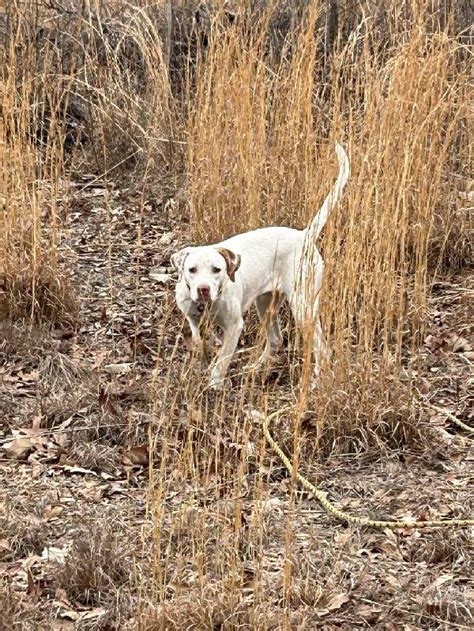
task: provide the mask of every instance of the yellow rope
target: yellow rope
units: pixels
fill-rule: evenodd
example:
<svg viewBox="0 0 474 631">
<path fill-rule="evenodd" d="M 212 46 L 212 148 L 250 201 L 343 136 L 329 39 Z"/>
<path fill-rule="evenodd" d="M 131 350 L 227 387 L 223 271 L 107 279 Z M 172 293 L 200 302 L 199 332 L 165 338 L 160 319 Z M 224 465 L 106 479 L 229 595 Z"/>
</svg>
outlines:
<svg viewBox="0 0 474 631">
<path fill-rule="evenodd" d="M 437 412 L 443 414 L 451 420 L 452 422 L 471 434 L 474 434 L 474 427 L 472 427 L 459 420 L 457 417 L 448 410 L 430 403 L 427 403 L 428 407 Z"/>
<path fill-rule="evenodd" d="M 328 500 L 325 493 L 297 471 L 296 478 L 304 488 L 314 495 L 323 507 L 327 513 L 331 514 L 338 520 L 345 523 L 361 526 L 369 526 L 374 528 L 385 529 L 413 528 L 442 527 L 449 527 L 474 526 L 474 519 L 459 519 L 420 521 L 412 520 L 403 520 L 398 521 L 392 520 L 374 520 L 364 517 L 358 517 L 347 513 L 339 509 Z M 263 431 L 266 439 L 269 443 L 274 451 L 280 458 L 291 475 L 293 472 L 293 467 L 292 463 L 272 436 L 269 430 L 270 423 L 275 417 L 279 417 L 284 410 L 281 410 L 270 415 L 263 415 Z"/>
</svg>

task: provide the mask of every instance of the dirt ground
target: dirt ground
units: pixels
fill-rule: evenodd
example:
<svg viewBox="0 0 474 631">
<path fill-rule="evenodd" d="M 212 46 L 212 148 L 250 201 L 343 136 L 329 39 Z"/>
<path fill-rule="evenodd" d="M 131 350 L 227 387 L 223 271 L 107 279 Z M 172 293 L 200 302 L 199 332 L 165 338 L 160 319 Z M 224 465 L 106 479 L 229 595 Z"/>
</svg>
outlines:
<svg viewBox="0 0 474 631">
<path fill-rule="evenodd" d="M 111 187 L 82 180 L 68 193 L 70 209 L 60 250 L 81 307 L 80 326 L 32 327 L 1 323 L 0 481 L 0 629 L 286 629 L 469 629 L 474 625 L 474 598 L 472 529 L 378 531 L 349 528 L 332 520 L 309 494 L 293 493 L 291 482 L 280 462 L 267 451 L 263 459 L 245 470 L 237 504 L 233 487 L 217 499 L 210 483 L 197 490 L 199 480 L 172 481 L 159 484 L 160 459 L 148 465 L 148 439 L 158 440 L 163 414 L 158 419 L 152 379 L 178 379 L 189 352 L 180 338 L 182 321 L 173 304 L 172 283 L 165 276 L 152 279 L 150 269 L 169 266 L 169 255 L 185 241 L 181 203 L 157 197 L 144 200 L 126 185 Z M 338 453 L 318 462 L 303 462 L 302 469 L 344 510 L 368 516 L 423 519 L 473 516 L 473 441 L 442 415 L 425 410 L 419 420 L 432 438 L 431 446 L 374 449 L 356 455 Z M 473 294 L 472 276 L 460 275 L 437 280 L 430 304 L 431 331 L 423 353 L 424 387 L 431 396 L 467 423 L 472 423 L 472 350 Z M 192 544 L 186 549 L 186 519 L 201 525 L 212 562 L 198 577 L 192 575 Z M 166 573 L 158 576 L 156 514 L 153 509 L 157 485 L 164 493 L 168 512 L 160 523 L 167 536 Z M 219 575 L 216 569 L 232 566 L 224 558 L 225 536 L 232 537 L 236 506 L 241 514 L 238 557 L 239 576 Z M 264 486 L 256 497 L 253 485 L 262 464 Z M 261 429 L 254 427 L 251 435 L 263 445 Z M 175 448 L 185 445 L 177 433 Z M 260 526 L 253 529 L 257 514 Z"/>
</svg>

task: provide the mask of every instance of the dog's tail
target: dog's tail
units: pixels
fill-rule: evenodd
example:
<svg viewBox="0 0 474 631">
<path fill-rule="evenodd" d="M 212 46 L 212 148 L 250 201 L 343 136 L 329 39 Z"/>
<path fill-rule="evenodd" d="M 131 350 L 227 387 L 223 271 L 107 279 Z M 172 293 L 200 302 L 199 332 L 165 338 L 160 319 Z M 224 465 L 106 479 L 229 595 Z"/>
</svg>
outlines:
<svg viewBox="0 0 474 631">
<path fill-rule="evenodd" d="M 337 179 L 332 189 L 325 199 L 320 209 L 307 229 L 308 236 L 313 243 L 315 242 L 326 223 L 330 212 L 334 207 L 341 196 L 342 192 L 350 177 L 350 163 L 347 154 L 340 144 L 336 143 L 335 148 L 338 160 L 339 167 L 339 171 Z"/>
</svg>

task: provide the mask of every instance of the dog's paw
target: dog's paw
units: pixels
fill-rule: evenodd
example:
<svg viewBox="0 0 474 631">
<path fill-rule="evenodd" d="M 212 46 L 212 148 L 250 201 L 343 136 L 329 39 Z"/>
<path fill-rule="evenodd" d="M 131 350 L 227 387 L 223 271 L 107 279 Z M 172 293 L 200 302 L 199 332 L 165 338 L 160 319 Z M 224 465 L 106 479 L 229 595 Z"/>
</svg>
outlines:
<svg viewBox="0 0 474 631">
<path fill-rule="evenodd" d="M 320 384 L 319 373 L 315 373 L 311 379 L 309 387 L 309 391 L 311 392 L 315 392 L 318 388 Z"/>
<path fill-rule="evenodd" d="M 266 363 L 259 360 L 252 363 L 247 366 L 247 370 L 252 372 L 256 372 L 258 373 L 263 371 L 266 367 Z"/>
<path fill-rule="evenodd" d="M 249 369 L 256 372 L 261 372 L 268 369 L 272 367 L 275 362 L 277 358 L 277 352 L 271 353 L 264 351 L 259 357 L 256 361 L 249 365 Z"/>
<path fill-rule="evenodd" d="M 218 372 L 213 372 L 211 373 L 211 377 L 209 383 L 209 388 L 216 391 L 222 390 L 224 387 L 224 379 L 222 375 Z"/>
<path fill-rule="evenodd" d="M 223 381 L 214 381 L 216 382 L 211 381 L 209 384 L 209 389 L 213 391 L 218 392 L 222 391 L 224 389 L 224 385 Z"/>
</svg>

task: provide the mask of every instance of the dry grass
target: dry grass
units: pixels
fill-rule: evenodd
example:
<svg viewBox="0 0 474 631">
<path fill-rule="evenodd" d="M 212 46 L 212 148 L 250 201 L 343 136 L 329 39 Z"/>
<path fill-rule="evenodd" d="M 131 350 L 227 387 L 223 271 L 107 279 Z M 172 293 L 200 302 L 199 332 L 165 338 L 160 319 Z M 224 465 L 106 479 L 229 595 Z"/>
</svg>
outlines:
<svg viewBox="0 0 474 631">
<path fill-rule="evenodd" d="M 62 193 L 64 158 L 62 142 L 63 122 L 57 113 L 65 96 L 65 88 L 58 83 L 46 88 L 46 81 L 40 87 L 35 80 L 36 56 L 34 48 L 21 33 L 21 20 L 18 15 L 19 33 L 3 42 L 0 115 L 0 177 L 2 214 L 0 221 L 0 314 L 3 319 L 30 319 L 34 321 L 45 319 L 54 323 L 75 319 L 78 310 L 67 282 L 67 274 L 58 261 L 58 201 Z"/>
<path fill-rule="evenodd" d="M 252 11 L 246 3 L 235 3 L 232 15 L 221 3 L 210 4 L 198 27 L 193 3 L 180 3 L 175 9 L 187 56 L 167 48 L 165 5 L 153 9 L 144 2 L 130 3 L 125 10 L 114 2 L 72 3 L 73 11 L 60 12 L 42 3 L 39 13 L 10 10 L 8 32 L 3 41 L 0 116 L 0 317 L 4 320 L 78 327 L 87 296 L 79 295 L 74 258 L 69 256 L 68 217 L 81 212 L 80 195 L 101 181 L 107 218 L 100 226 L 109 282 L 104 292 L 111 305 L 122 273 L 114 268 L 114 254 L 124 245 L 113 243 L 114 184 L 120 181 L 136 192 L 135 243 L 125 245 L 139 261 L 142 254 L 145 204 L 174 190 L 176 200 L 185 199 L 189 230 L 179 223 L 172 243 L 156 245 L 162 261 L 185 241 L 208 242 L 263 225 L 306 226 L 335 178 L 334 141 L 340 141 L 351 155 L 352 181 L 319 240 L 327 268 L 321 297 L 323 325 L 331 352 L 316 393 L 308 393 L 310 321 L 300 334 L 285 313 L 285 352 L 267 374 L 255 375 L 247 366 L 264 342 L 252 313 L 244 339 L 247 348 L 233 361 L 228 389 L 219 395 L 208 391 L 203 357 L 183 352 L 171 295 L 160 304 L 150 358 L 137 352 L 138 323 L 128 359 L 154 369 L 149 391 L 153 422 L 147 428 L 152 456 L 149 511 L 152 517 L 154 550 L 148 577 L 139 577 L 143 628 L 290 628 L 316 624 L 310 609 L 331 607 L 331 595 L 346 588 L 343 565 L 330 572 L 337 545 L 313 552 L 310 542 L 300 546 L 301 528 L 311 528 L 294 485 L 266 449 L 257 411 L 289 408 L 272 430 L 282 445 L 313 478 L 327 459 L 364 456 L 374 463 L 395 449 L 428 452 L 433 435 L 419 404 L 420 350 L 425 338 L 431 285 L 442 272 L 467 269 L 473 252 L 465 196 L 472 153 L 468 139 L 469 68 L 459 27 L 463 9 L 448 11 L 442 2 L 402 3 L 388 0 L 353 9 L 341 2 L 339 28 L 329 51 L 321 3 L 310 3 L 297 19 L 285 3 L 269 3 L 266 9 Z M 92 385 L 81 400 L 80 373 L 71 370 L 75 360 L 59 353 L 41 366 L 49 384 L 66 381 L 73 396 L 48 394 L 42 409 L 45 427 L 54 427 L 67 418 L 79 419 L 83 428 L 73 454 L 88 468 L 100 470 L 118 467 L 112 446 L 138 443 L 139 430 L 130 427 L 134 401 L 125 404 Z M 97 533 L 90 540 L 81 532 L 58 580 L 73 601 L 89 606 L 110 604 L 132 570 L 123 564 L 116 532 Z M 464 540 L 457 545 L 440 542 L 414 553 L 414 560 L 445 563 L 455 558 Z M 284 510 L 271 503 L 270 484 L 287 493 Z M 137 312 L 141 279 L 138 262 L 133 271 Z M 76 195 L 70 184 L 85 174 L 88 179 Z M 24 352 L 10 340 L 4 343 L 10 354 Z M 38 37 L 31 37 L 40 23 L 47 29 Z M 171 215 L 179 204 L 162 206 Z"/>
<path fill-rule="evenodd" d="M 130 550 L 125 554 L 116 533 L 108 529 L 97 528 L 92 524 L 87 528 L 81 527 L 75 538 L 74 543 L 58 573 L 58 588 L 66 586 L 68 595 L 72 600 L 80 602 L 84 605 L 94 605 L 103 604 L 104 600 L 114 596 L 113 590 L 118 588 L 130 579 L 132 569 L 129 556 Z"/>
<path fill-rule="evenodd" d="M 158 597 L 163 603 L 161 625 L 171 624 L 178 610 L 198 626 L 222 624 L 228 628 L 262 628 L 261 600 L 270 595 L 258 570 L 249 603 L 244 596 L 249 567 L 264 567 L 270 554 L 265 544 L 266 518 L 256 509 L 242 519 L 244 499 L 259 504 L 269 481 L 261 472 L 268 463 L 257 422 L 248 411 L 294 404 L 294 410 L 274 430 L 280 441 L 302 466 L 335 453 L 384 452 L 399 448 L 426 449 L 434 437 L 422 420 L 417 402 L 418 352 L 424 339 L 429 287 L 444 263 L 462 268 L 469 262 L 468 218 L 460 203 L 458 176 L 463 176 L 471 155 L 466 135 L 468 69 L 459 43 L 447 30 L 432 28 L 422 10 L 386 47 L 368 19 L 348 38 L 337 42 L 329 74 L 321 86 L 314 78 L 324 76 L 318 38 L 313 35 L 319 16 L 315 2 L 291 38 L 296 44 L 275 61 L 266 49 L 269 18 L 265 14 L 249 26 L 245 19 L 224 30 L 216 20 L 206 56 L 197 66 L 195 95 L 189 125 L 188 165 L 191 231 L 197 242 L 210 242 L 263 225 L 305 226 L 335 178 L 334 140 L 343 141 L 352 157 L 352 184 L 321 238 L 327 267 L 322 297 L 322 317 L 332 355 L 315 396 L 306 393 L 308 371 L 307 335 L 303 335 L 299 350 L 288 349 L 289 364 L 276 383 L 262 383 L 244 368 L 249 357 L 234 363 L 233 389 L 216 398 L 210 396 L 195 364 L 175 373 L 155 395 L 160 411 L 166 411 L 157 433 L 162 449 L 153 516 L 160 533 L 156 555 L 160 567 L 180 567 L 179 580 L 160 572 Z M 293 548 L 300 529 L 296 509 L 294 518 L 281 516 L 286 526 L 279 593 L 285 606 L 296 610 L 304 603 L 325 608 L 324 588 L 301 584 L 305 571 L 294 557 Z M 183 508 L 187 525 L 181 529 L 182 514 L 173 514 L 164 499 L 170 487 L 162 472 L 168 470 L 179 480 L 196 480 L 216 498 L 189 522 L 191 508 Z M 165 591 L 178 580 L 189 586 L 183 591 Z M 245 341 L 261 345 L 258 334 Z M 190 505 L 199 498 L 190 492 Z"/>
</svg>

